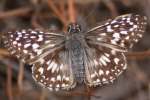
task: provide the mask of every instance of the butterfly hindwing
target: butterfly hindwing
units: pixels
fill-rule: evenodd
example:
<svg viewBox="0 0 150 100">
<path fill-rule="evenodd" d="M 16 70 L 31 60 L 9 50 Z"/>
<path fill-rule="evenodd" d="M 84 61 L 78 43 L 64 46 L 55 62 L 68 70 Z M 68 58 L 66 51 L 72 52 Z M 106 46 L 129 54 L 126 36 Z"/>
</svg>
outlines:
<svg viewBox="0 0 150 100">
<path fill-rule="evenodd" d="M 85 51 L 84 55 L 84 59 L 86 76 L 86 84 L 90 86 L 94 86 L 106 84 L 112 82 L 125 70 L 127 66 L 126 65 L 126 58 L 123 53 L 119 52 L 116 51 L 106 47 L 88 47 L 90 48 L 83 50 Z"/>
<path fill-rule="evenodd" d="M 33 77 L 35 80 L 36 81 L 44 87 L 47 88 L 52 91 L 64 90 L 68 90 L 75 87 L 76 83 L 74 79 L 73 71 L 72 70 L 71 65 L 71 61 L 70 54 L 68 50 L 65 50 L 61 49 L 61 50 L 53 52 L 53 53 L 48 55 L 41 59 L 42 61 L 43 59 L 43 63 L 37 62 L 33 65 L 32 71 Z"/>
</svg>

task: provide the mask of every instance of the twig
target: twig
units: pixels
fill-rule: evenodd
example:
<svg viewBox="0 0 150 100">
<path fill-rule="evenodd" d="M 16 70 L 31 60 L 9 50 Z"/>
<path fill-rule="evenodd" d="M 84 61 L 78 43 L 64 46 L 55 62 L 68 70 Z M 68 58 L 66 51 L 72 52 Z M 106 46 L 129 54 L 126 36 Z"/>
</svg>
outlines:
<svg viewBox="0 0 150 100">
<path fill-rule="evenodd" d="M 103 0 L 103 1 L 109 9 L 112 15 L 112 17 L 116 17 L 118 14 L 117 10 L 112 0 Z"/>
<path fill-rule="evenodd" d="M 8 98 L 9 100 L 13 100 L 12 87 L 12 69 L 10 65 L 9 65 L 7 69 L 7 90 Z"/>
<path fill-rule="evenodd" d="M 90 97 L 91 91 L 89 87 L 86 87 L 86 91 L 84 92 L 86 92 L 88 96 L 87 95 L 87 100 L 91 100 L 91 95 Z"/>
<path fill-rule="evenodd" d="M 76 1 L 73 0 L 68 0 L 68 8 L 69 20 L 70 22 L 75 23 L 76 22 L 76 18 L 75 5 L 74 7 L 75 3 L 74 2 Z"/>
<path fill-rule="evenodd" d="M 5 49 L 0 48 L 0 56 L 8 56 L 9 54 L 9 52 Z"/>
<path fill-rule="evenodd" d="M 149 58 L 148 57 L 150 58 L 150 50 L 146 51 L 138 52 L 134 52 L 128 53 L 126 54 L 128 59 L 133 59 L 140 60 L 141 58 L 141 60 L 145 58 Z"/>
<path fill-rule="evenodd" d="M 42 88 L 42 92 L 40 98 L 40 100 L 45 100 L 47 95 L 46 89 L 44 88 Z"/>
<path fill-rule="evenodd" d="M 126 6 L 130 6 L 132 1 L 128 0 L 121 0 L 122 3 Z"/>
<path fill-rule="evenodd" d="M 59 3 L 61 14 L 65 17 L 65 12 L 66 14 L 65 7 L 65 2 L 62 0 L 59 2 Z M 67 18 L 65 18 L 65 19 L 66 19 Z"/>
<path fill-rule="evenodd" d="M 23 87 L 23 83 L 24 71 L 24 66 L 23 62 L 20 61 L 19 68 L 18 81 L 18 86 L 20 93 L 22 91 Z"/>
<path fill-rule="evenodd" d="M 41 0 L 32 0 L 32 3 L 34 7 L 34 11 L 31 18 L 31 24 L 34 28 L 38 28 L 43 29 L 43 27 L 38 23 L 38 19 L 40 14 L 41 8 L 41 2 L 42 4 Z"/>
<path fill-rule="evenodd" d="M 0 19 L 4 19 L 5 17 L 5 19 L 9 17 L 20 16 L 24 16 L 28 14 L 32 9 L 31 7 L 23 7 L 21 8 L 20 8 L 13 10 L 5 12 L 0 12 Z"/>
<path fill-rule="evenodd" d="M 39 15 L 35 14 L 34 14 L 31 19 L 31 23 L 34 28 L 38 28 L 43 29 L 43 27 L 39 24 L 37 20 L 38 20 L 37 17 Z"/>
<path fill-rule="evenodd" d="M 12 60 L 2 56 L 0 56 L 0 61 L 6 65 L 7 66 L 11 65 L 12 71 L 13 69 L 15 73 L 19 73 L 18 70 L 18 64 L 17 63 L 12 61 Z M 24 75 L 24 77 L 30 81 L 31 82 L 33 83 L 31 84 L 35 84 L 35 83 L 32 77 L 31 78 L 31 73 L 26 70 L 24 72 L 25 77 Z"/>
<path fill-rule="evenodd" d="M 66 22 L 65 16 L 62 15 L 60 10 L 59 10 L 57 6 L 56 8 L 56 6 L 53 2 L 52 0 L 48 0 L 47 2 L 48 2 L 49 9 L 50 7 L 51 9 L 56 15 L 56 16 L 60 17 L 59 18 L 63 23 L 65 25 L 67 21 Z"/>
<path fill-rule="evenodd" d="M 93 94 L 92 93 L 88 94 L 85 92 L 78 92 L 80 91 L 76 92 L 68 91 L 70 92 L 66 92 L 64 93 L 68 96 L 83 96 L 88 97 L 86 96 L 91 97 L 92 96 L 96 98 L 100 98 L 100 96 L 97 96 Z"/>
<path fill-rule="evenodd" d="M 148 84 L 148 99 L 150 100 L 150 81 Z"/>
</svg>

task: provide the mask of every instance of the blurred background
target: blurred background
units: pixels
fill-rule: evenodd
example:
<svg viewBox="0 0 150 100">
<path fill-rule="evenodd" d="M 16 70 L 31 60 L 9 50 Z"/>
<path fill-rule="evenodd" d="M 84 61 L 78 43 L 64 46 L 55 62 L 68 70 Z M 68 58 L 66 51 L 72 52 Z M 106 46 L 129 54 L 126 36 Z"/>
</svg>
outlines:
<svg viewBox="0 0 150 100">
<path fill-rule="evenodd" d="M 150 0 L 0 0 L 0 100 L 150 100 L 150 33 Z M 45 29 L 50 28 L 56 30 L 60 30 L 65 31 L 68 23 L 74 21 L 75 18 L 83 27 L 88 28 L 95 26 L 97 22 L 101 22 L 110 18 L 113 18 L 119 15 L 126 14 L 128 13 L 134 13 L 147 16 L 148 20 L 148 23 L 146 31 L 142 40 L 136 44 L 130 52 L 126 54 L 128 62 L 128 69 L 112 84 L 99 87 L 93 88 L 89 90 L 84 86 L 79 86 L 73 90 L 68 92 L 61 92 L 57 93 L 51 92 L 46 89 L 41 88 L 32 78 L 31 72 L 31 68 L 28 64 L 24 64 L 14 57 L 9 54 L 6 48 L 4 48 L 3 41 L 1 38 L 3 34 L 10 30 L 24 29 L 33 28 L 41 28 Z"/>
</svg>

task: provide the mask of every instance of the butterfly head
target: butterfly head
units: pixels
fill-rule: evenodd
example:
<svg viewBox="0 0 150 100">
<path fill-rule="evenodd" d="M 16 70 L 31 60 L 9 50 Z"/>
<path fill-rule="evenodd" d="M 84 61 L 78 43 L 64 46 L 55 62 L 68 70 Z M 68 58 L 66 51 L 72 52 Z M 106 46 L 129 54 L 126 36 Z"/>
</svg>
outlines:
<svg viewBox="0 0 150 100">
<path fill-rule="evenodd" d="M 68 29 L 67 29 L 69 33 L 79 33 L 81 30 L 81 26 L 79 24 L 75 23 L 72 23 L 68 25 Z"/>
</svg>

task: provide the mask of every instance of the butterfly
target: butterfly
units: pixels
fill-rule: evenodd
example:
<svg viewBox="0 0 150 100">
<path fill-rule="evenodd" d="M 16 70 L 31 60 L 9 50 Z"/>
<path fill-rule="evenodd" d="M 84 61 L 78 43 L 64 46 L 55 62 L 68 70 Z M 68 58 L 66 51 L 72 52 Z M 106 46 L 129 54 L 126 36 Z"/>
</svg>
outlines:
<svg viewBox="0 0 150 100">
<path fill-rule="evenodd" d="M 128 14 L 122 15 L 117 17 L 113 19 L 108 20 L 101 24 L 84 32 L 82 32 L 80 24 L 75 23 L 69 24 L 67 32 L 63 32 L 59 31 L 33 29 L 14 31 L 8 32 L 4 37 L 4 42 L 10 53 L 16 56 L 23 61 L 27 63 L 32 64 L 32 73 L 33 77 L 37 83 L 44 87 L 49 89 L 50 91 L 69 90 L 73 88 L 78 84 L 84 83 L 89 87 L 97 86 L 101 86 L 104 84 L 112 83 L 127 67 L 127 62 L 124 53 L 129 51 L 130 48 L 141 39 L 145 30 L 146 26 L 146 17 L 135 14 Z"/>
</svg>

